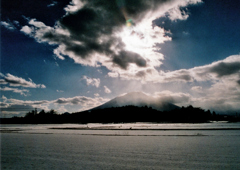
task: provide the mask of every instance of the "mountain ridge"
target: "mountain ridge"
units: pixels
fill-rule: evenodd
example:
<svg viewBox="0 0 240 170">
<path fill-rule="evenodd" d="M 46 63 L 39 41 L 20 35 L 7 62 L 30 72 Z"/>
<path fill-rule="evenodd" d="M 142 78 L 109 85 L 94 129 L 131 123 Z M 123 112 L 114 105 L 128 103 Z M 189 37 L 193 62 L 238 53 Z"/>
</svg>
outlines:
<svg viewBox="0 0 240 170">
<path fill-rule="evenodd" d="M 170 111 L 181 107 L 165 101 L 162 101 L 158 99 L 141 92 L 131 92 L 117 97 L 116 97 L 109 101 L 105 103 L 90 110 L 104 109 L 107 108 L 118 107 L 129 106 L 129 105 L 141 107 L 145 106 L 150 107 L 159 111 Z"/>
</svg>

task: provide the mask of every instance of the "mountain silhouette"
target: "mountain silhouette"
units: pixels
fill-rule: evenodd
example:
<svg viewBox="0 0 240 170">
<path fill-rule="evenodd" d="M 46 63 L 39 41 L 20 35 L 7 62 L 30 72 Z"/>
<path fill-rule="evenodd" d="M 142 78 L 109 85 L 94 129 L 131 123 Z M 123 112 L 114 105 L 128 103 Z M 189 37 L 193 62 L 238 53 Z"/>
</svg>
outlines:
<svg viewBox="0 0 240 170">
<path fill-rule="evenodd" d="M 124 95 L 120 96 L 119 96 L 107 102 L 106 103 L 92 109 L 90 110 L 102 109 L 116 107 L 120 107 L 132 105 L 131 106 L 143 107 L 145 106 L 150 107 L 159 111 L 168 111 L 173 110 L 179 108 L 179 107 L 171 103 L 164 101 L 158 99 L 151 96 L 149 96 L 141 92 L 131 92 Z"/>
<path fill-rule="evenodd" d="M 237 116 L 230 118 L 226 119 L 225 116 L 220 116 L 215 113 L 211 114 L 210 110 L 206 111 L 200 108 L 195 108 L 191 105 L 187 107 L 179 107 L 165 100 L 160 98 L 156 98 L 140 92 L 132 92 L 117 97 L 104 104 L 92 109 L 79 112 L 72 113 L 58 114 L 53 110 L 46 112 L 43 110 L 37 114 L 34 110 L 31 112 L 27 113 L 25 117 L 16 117 L 8 119 L 0 119 L 1 123 L 7 124 L 32 124 L 71 123 L 80 123 L 84 124 L 89 123 L 118 123 L 141 122 L 153 122 L 186 123 L 199 123 L 208 122 L 211 120 L 218 120 L 239 121 L 239 117 L 238 119 Z"/>
</svg>

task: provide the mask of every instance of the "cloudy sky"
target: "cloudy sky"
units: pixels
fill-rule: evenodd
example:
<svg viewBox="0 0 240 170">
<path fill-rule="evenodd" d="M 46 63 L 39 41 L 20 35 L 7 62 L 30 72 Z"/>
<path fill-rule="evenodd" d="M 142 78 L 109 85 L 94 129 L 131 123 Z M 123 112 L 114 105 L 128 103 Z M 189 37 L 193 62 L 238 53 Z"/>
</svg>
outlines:
<svg viewBox="0 0 240 170">
<path fill-rule="evenodd" d="M 1 94 L 0 104 L 2 117 L 10 117 L 14 115 L 23 115 L 28 111 L 35 108 L 48 110 L 55 109 L 60 113 L 81 111 L 94 107 L 122 94 L 134 91 L 140 91 L 160 99 L 172 102 L 179 106 L 191 104 L 196 107 L 218 111 L 240 111 L 240 0 L 234 0 L 113 0 L 26 0 L 22 1 L 16 0 L 1 0 L 1 57 L 0 86 Z"/>
</svg>

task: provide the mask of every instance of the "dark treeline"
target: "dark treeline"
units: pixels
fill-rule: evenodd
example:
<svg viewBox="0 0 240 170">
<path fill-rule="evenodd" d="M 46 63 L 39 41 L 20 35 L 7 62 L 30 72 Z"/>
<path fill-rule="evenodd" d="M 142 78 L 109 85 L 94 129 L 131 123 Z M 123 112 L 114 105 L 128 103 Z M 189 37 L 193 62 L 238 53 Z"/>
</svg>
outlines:
<svg viewBox="0 0 240 170">
<path fill-rule="evenodd" d="M 235 116 L 229 116 L 227 117 L 222 115 L 218 115 L 214 112 L 206 111 L 200 108 L 195 108 L 192 106 L 184 107 L 170 111 L 158 111 L 154 109 L 148 107 L 124 106 L 125 107 L 110 108 L 94 110 L 80 112 L 71 114 L 67 113 L 63 114 L 58 114 L 53 110 L 46 112 L 43 110 L 38 113 L 34 111 L 27 113 L 25 117 L 2 118 L 0 123 L 27 124 L 49 124 L 72 123 L 80 123 L 84 124 L 89 123 L 118 123 L 141 122 L 155 122 L 162 123 L 160 122 L 173 123 L 202 123 L 212 121 L 239 121 L 239 117 Z"/>
</svg>

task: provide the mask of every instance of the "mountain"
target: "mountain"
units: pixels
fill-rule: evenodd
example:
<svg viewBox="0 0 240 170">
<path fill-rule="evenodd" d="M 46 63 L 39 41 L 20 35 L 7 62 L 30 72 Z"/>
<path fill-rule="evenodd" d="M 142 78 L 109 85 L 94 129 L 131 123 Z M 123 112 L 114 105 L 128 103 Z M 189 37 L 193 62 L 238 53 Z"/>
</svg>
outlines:
<svg viewBox="0 0 240 170">
<path fill-rule="evenodd" d="M 114 107 L 118 107 L 129 106 L 129 105 L 141 107 L 147 106 L 160 111 L 168 111 L 173 110 L 179 107 L 171 103 L 165 101 L 161 101 L 158 99 L 147 95 L 141 92 L 131 92 L 121 96 L 119 96 L 109 101 L 104 104 L 90 110 L 109 108 Z"/>
</svg>

